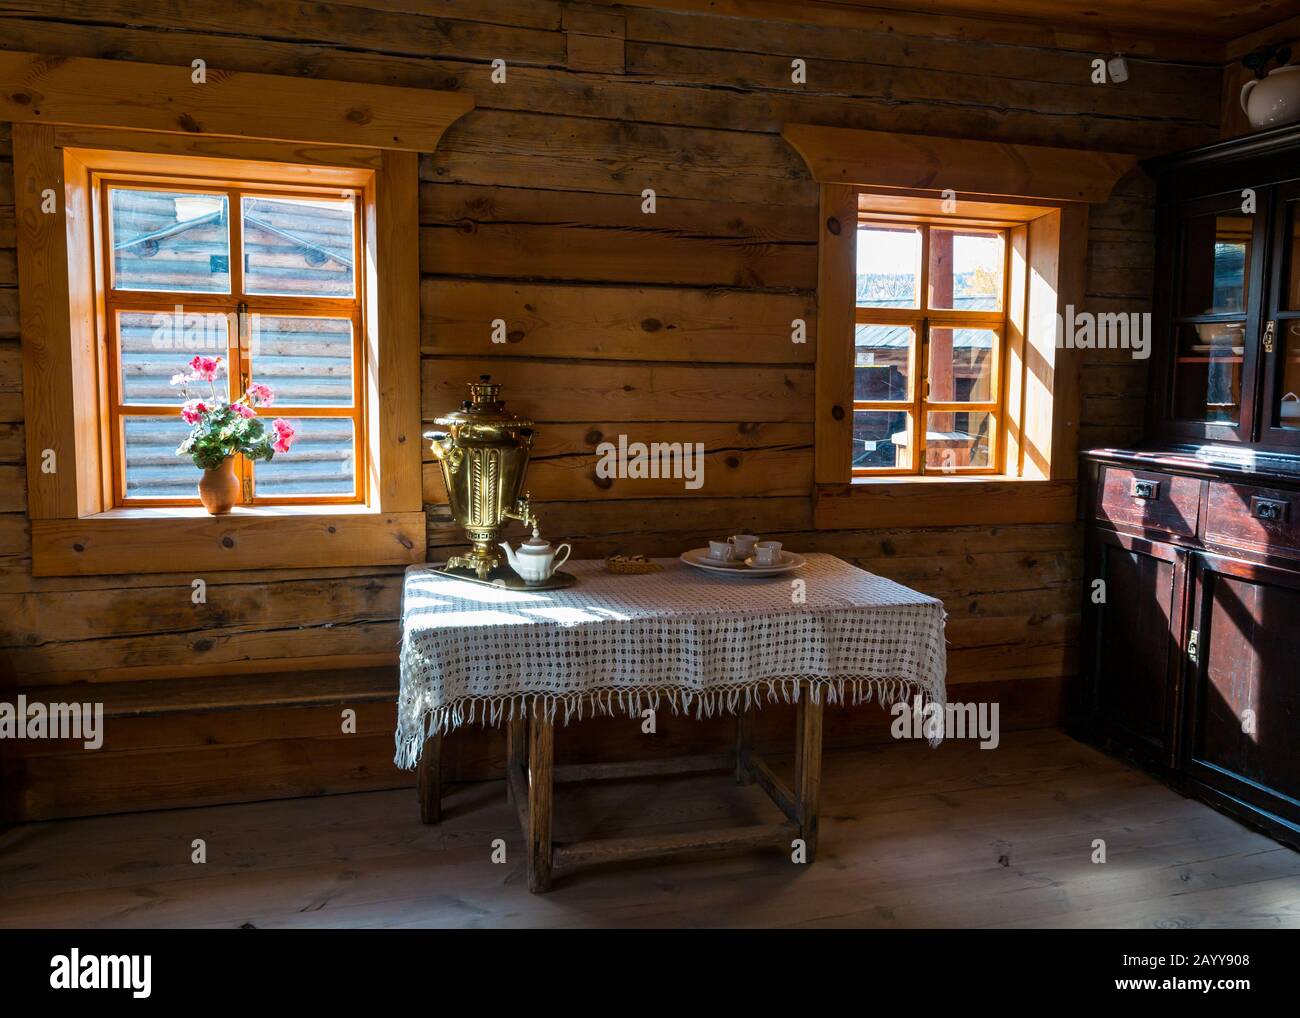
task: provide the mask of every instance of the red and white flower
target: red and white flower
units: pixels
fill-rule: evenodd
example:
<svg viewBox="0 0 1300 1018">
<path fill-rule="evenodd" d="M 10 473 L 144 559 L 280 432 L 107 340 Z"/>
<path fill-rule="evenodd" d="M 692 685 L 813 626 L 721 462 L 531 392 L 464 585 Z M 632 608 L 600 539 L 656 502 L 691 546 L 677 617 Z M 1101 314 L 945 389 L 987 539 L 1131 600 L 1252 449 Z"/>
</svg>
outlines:
<svg viewBox="0 0 1300 1018">
<path fill-rule="evenodd" d="M 208 358 L 197 354 L 189 363 L 192 373 L 192 377 L 211 382 L 216 379 L 223 359 L 220 357 Z"/>
<path fill-rule="evenodd" d="M 247 386 L 246 394 L 251 400 L 253 405 L 269 406 L 273 403 L 274 397 L 274 390 L 269 386 L 259 382 L 253 382 Z"/>
<path fill-rule="evenodd" d="M 295 439 L 296 431 L 290 423 L 283 419 L 277 418 L 271 423 L 276 436 L 272 444 L 273 449 L 278 452 L 287 453 Z"/>
</svg>

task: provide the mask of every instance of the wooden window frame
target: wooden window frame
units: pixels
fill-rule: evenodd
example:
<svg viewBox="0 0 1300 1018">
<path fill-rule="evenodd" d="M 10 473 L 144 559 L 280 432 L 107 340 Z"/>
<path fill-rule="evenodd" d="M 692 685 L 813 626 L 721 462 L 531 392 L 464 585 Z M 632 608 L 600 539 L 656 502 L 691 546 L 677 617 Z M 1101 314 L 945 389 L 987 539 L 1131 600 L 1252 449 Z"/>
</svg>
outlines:
<svg viewBox="0 0 1300 1018">
<path fill-rule="evenodd" d="M 916 227 L 920 232 L 921 244 L 917 307 L 908 309 L 855 304 L 854 326 L 877 324 L 906 326 L 912 330 L 913 339 L 909 347 L 908 395 L 904 401 L 861 400 L 853 395 L 852 411 L 908 412 L 910 419 L 909 465 L 901 467 L 852 467 L 852 478 L 997 475 L 1003 473 L 1005 419 L 1003 374 L 1010 315 L 1009 307 L 1011 251 L 1009 231 L 1003 223 L 970 219 L 946 221 L 941 217 L 883 218 L 865 209 L 858 214 L 857 229 L 876 227 Z M 959 230 L 965 228 L 998 234 L 1003 245 L 1002 288 L 997 311 L 966 311 L 932 307 L 931 266 L 931 235 L 934 229 Z M 981 401 L 936 402 L 930 399 L 929 353 L 931 349 L 930 335 L 934 328 L 973 328 L 991 330 L 995 336 L 990 382 L 993 399 Z M 927 470 L 926 449 L 929 413 L 992 413 L 995 424 L 990 434 L 990 465 L 983 467 L 956 467 Z"/>
<path fill-rule="evenodd" d="M 1119 178 L 1135 166 L 1136 158 L 1120 154 L 906 134 L 791 124 L 781 132 L 821 186 L 814 425 L 814 526 L 825 529 L 1073 522 L 1077 512 L 1077 460 L 1080 350 L 1056 349 L 1056 316 L 1085 303 L 1088 204 L 1106 201 Z M 854 476 L 851 466 L 857 223 L 864 201 L 876 215 L 961 222 L 964 218 L 1007 222 L 1011 261 L 1005 363 L 1000 374 L 1006 401 L 1002 473 L 905 476 Z"/>
<path fill-rule="evenodd" d="M 236 328 L 226 327 L 226 397 L 232 402 L 243 395 L 255 372 L 246 315 L 264 314 L 278 317 L 347 319 L 351 322 L 352 402 L 350 407 L 296 405 L 277 401 L 265 416 L 351 420 L 353 428 L 354 493 L 350 494 L 259 497 L 255 483 L 256 466 L 240 455 L 235 466 L 242 485 L 244 506 L 284 505 L 288 506 L 365 505 L 367 500 L 366 362 L 364 252 L 370 248 L 364 230 L 364 210 L 370 202 L 364 186 L 311 188 L 274 179 L 184 177 L 149 173 L 152 157 L 142 154 L 139 173 L 96 171 L 90 161 L 95 244 L 98 250 L 96 306 L 104 309 L 97 323 L 99 346 L 106 358 L 108 442 L 111 484 L 104 501 L 115 508 L 199 505 L 198 498 L 126 497 L 124 419 L 131 417 L 176 415 L 176 404 L 126 403 L 122 395 L 119 316 L 126 313 L 166 313 L 175 307 L 226 314 Z M 223 195 L 228 201 L 230 288 L 227 294 L 116 288 L 108 192 L 123 189 Z M 354 286 L 353 296 L 326 298 L 245 293 L 244 287 L 242 198 L 251 196 L 290 198 L 344 198 L 352 203 Z M 177 369 L 187 357 L 177 354 Z"/>
<path fill-rule="evenodd" d="M 229 72 L 195 84 L 187 67 L 0 51 L 0 118 L 13 122 L 28 514 L 31 521 L 32 571 L 37 576 L 161 573 L 406 564 L 425 561 L 427 541 L 421 490 L 419 272 L 419 152 L 433 152 L 446 128 L 475 105 L 461 93 Z M 101 397 L 108 385 L 95 322 L 103 315 L 92 274 L 95 205 L 89 172 L 137 171 L 140 154 L 148 154 L 152 170 L 165 175 L 254 176 L 261 168 L 288 185 L 364 188 L 365 392 L 368 443 L 364 502 L 353 505 L 249 505 L 217 518 L 190 506 L 113 506 Z"/>
</svg>

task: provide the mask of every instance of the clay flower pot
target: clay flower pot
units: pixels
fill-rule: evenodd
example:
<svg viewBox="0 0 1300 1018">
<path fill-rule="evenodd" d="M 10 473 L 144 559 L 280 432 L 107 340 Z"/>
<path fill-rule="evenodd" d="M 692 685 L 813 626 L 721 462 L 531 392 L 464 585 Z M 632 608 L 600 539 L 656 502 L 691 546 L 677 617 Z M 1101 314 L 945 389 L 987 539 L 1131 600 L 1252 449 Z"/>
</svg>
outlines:
<svg viewBox="0 0 1300 1018">
<path fill-rule="evenodd" d="M 198 484 L 198 490 L 201 502 L 208 512 L 213 515 L 226 514 L 240 501 L 241 489 L 240 478 L 235 474 L 234 457 L 228 457 L 217 468 L 205 469 Z"/>
</svg>

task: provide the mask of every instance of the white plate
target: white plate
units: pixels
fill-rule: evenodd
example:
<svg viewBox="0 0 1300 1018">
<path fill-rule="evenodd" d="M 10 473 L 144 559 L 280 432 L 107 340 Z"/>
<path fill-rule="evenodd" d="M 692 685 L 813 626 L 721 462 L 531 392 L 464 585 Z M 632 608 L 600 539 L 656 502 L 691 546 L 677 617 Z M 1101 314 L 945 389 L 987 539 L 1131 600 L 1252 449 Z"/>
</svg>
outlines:
<svg viewBox="0 0 1300 1018">
<path fill-rule="evenodd" d="M 749 564 L 753 557 L 744 561 L 722 562 L 709 557 L 707 548 L 699 548 L 682 553 L 680 559 L 683 563 L 705 571 L 732 575 L 763 576 L 775 575 L 797 569 L 805 564 L 804 558 L 796 554 L 783 550 L 781 564 L 773 566 L 754 566 Z"/>
</svg>

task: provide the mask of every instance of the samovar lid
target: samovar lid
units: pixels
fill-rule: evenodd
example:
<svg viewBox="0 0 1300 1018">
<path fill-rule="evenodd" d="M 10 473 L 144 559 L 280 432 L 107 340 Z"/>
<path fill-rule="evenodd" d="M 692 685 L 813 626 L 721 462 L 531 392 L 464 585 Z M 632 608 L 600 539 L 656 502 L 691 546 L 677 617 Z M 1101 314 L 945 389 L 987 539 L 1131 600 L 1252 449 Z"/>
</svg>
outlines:
<svg viewBox="0 0 1300 1018">
<path fill-rule="evenodd" d="M 462 424 L 491 424 L 510 427 L 531 427 L 533 423 L 530 419 L 519 417 L 507 411 L 504 402 L 498 398 L 502 384 L 493 382 L 490 375 L 485 374 L 480 376 L 478 381 L 468 383 L 471 398 L 463 401 L 459 409 L 436 418 L 436 424 L 443 426 Z"/>
</svg>

